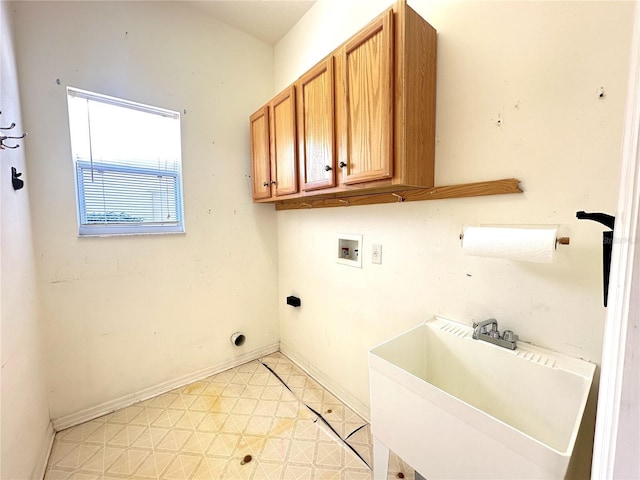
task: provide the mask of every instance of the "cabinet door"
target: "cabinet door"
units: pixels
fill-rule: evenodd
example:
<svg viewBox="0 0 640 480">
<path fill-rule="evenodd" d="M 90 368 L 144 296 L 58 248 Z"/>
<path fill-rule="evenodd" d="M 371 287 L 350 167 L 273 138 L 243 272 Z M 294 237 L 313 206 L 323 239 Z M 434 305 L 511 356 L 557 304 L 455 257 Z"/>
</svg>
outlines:
<svg viewBox="0 0 640 480">
<path fill-rule="evenodd" d="M 272 160 L 271 169 L 272 174 L 275 179 L 275 196 L 292 194 L 298 192 L 298 184 L 296 146 L 295 92 L 295 87 L 291 86 L 272 100 L 271 105 L 271 156 Z"/>
<path fill-rule="evenodd" d="M 302 189 L 306 191 L 335 186 L 334 123 L 334 95 L 333 56 L 325 61 L 321 62 L 299 79 L 297 85 L 298 140 L 300 173 Z"/>
<path fill-rule="evenodd" d="M 350 184 L 390 178 L 393 174 L 393 13 L 390 9 L 371 23 L 344 46 L 341 54 L 343 99 L 341 115 L 346 131 L 346 172 L 343 183 Z"/>
<path fill-rule="evenodd" d="M 254 200 L 267 199 L 271 197 L 271 178 L 269 126 L 269 107 L 265 106 L 250 117 L 251 145 L 252 164 L 253 196 Z"/>
</svg>

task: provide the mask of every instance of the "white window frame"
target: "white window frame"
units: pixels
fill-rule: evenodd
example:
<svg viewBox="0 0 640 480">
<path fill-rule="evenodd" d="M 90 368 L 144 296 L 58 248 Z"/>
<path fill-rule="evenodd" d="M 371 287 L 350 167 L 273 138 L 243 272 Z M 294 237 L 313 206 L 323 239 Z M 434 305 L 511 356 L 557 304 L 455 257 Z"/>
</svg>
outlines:
<svg viewBox="0 0 640 480">
<path fill-rule="evenodd" d="M 177 166 L 176 170 L 167 170 L 140 165 L 123 165 L 100 161 L 93 158 L 91 153 L 88 158 L 81 158 L 76 152 L 72 152 L 75 174 L 76 206 L 79 236 L 100 236 L 185 233 L 181 159 L 181 148 L 178 144 L 178 157 L 175 161 Z M 138 175 L 173 179 L 173 189 L 176 220 L 166 221 L 154 221 L 132 222 L 126 221 L 97 223 L 87 221 L 85 187 L 85 177 L 83 173 L 88 171 L 99 174 L 103 172 L 128 173 Z M 67 86 L 68 97 L 77 97 L 85 99 L 171 118 L 177 120 L 178 138 L 180 140 L 180 116 L 178 112 L 95 93 Z M 73 147 L 73 128 L 71 128 L 72 142 Z"/>
</svg>

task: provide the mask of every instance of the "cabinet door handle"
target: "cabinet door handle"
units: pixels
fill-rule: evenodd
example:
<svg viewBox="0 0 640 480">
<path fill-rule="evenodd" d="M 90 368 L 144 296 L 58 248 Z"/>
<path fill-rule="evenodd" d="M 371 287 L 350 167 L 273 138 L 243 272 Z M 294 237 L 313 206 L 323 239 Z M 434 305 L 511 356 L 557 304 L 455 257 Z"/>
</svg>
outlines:
<svg viewBox="0 0 640 480">
<path fill-rule="evenodd" d="M 342 168 L 346 167 L 348 165 L 343 161 L 342 160 L 339 164 L 339 167 Z"/>
<path fill-rule="evenodd" d="M 325 171 L 327 171 L 327 172 L 332 170 L 332 167 L 330 165 L 326 165 L 325 167 Z"/>
<path fill-rule="evenodd" d="M 275 183 L 277 182 L 272 180 L 271 183 L 273 185 L 277 184 Z"/>
<path fill-rule="evenodd" d="M 264 187 L 268 187 L 269 185 L 269 183 L 268 182 L 264 182 L 263 185 Z"/>
</svg>

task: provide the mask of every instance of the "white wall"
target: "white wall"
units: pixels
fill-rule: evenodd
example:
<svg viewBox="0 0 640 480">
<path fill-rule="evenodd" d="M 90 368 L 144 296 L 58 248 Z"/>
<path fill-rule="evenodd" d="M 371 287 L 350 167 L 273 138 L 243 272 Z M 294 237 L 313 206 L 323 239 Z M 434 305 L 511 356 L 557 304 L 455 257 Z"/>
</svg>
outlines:
<svg viewBox="0 0 640 480">
<path fill-rule="evenodd" d="M 16 43 L 24 112 L 24 124 L 29 133 L 28 161 L 39 285 L 45 327 L 51 415 L 56 420 L 217 365 L 226 365 L 243 355 L 278 346 L 276 215 L 271 207 L 251 203 L 248 118 L 273 91 L 273 48 L 178 2 L 16 2 L 11 5 L 16 25 Z M 74 179 L 70 153 L 66 93 L 67 85 L 183 112 L 182 123 L 186 235 L 77 238 Z M 242 348 L 232 347 L 229 336 L 238 329 L 248 338 Z"/>
<path fill-rule="evenodd" d="M 25 164 L 25 152 L 29 150 L 28 139 L 19 141 L 20 148 L 0 150 L 0 302 L 1 372 L 0 418 L 1 434 L 0 478 L 7 479 L 39 478 L 42 474 L 53 433 L 50 423 L 47 401 L 47 387 L 44 366 L 40 318 L 38 309 L 33 242 L 29 206 L 30 177 Z M 0 135 L 20 135 L 26 127 L 21 119 L 20 100 L 13 47 L 12 26 L 7 3 L 0 2 L 0 125 L 3 129 L 15 121 L 16 127 L 11 130 L 3 130 Z M 14 191 L 11 184 L 11 166 L 21 173 L 26 186 L 21 190 Z M 15 145 L 10 140 L 7 145 Z"/>
<path fill-rule="evenodd" d="M 615 459 L 612 459 L 613 465 L 613 478 L 624 479 L 640 478 L 640 460 L 637 453 L 640 442 L 640 432 L 638 428 L 640 424 L 640 360 L 638 356 L 640 341 L 640 255 L 637 248 L 635 249 L 631 285 L 629 295 L 629 300 L 626 336 L 625 340 L 623 369 L 620 374 L 622 383 L 619 396 L 616 400 L 620 402 L 617 420 L 618 421 L 617 436 L 615 440 Z M 636 222 L 636 245 L 640 235 L 640 222 Z M 604 448 L 609 449 L 609 444 Z"/>
<path fill-rule="evenodd" d="M 408 3 L 438 30 L 436 186 L 513 177 L 520 178 L 525 194 L 491 197 L 282 212 L 278 212 L 279 278 L 280 297 L 294 293 L 303 300 L 298 310 L 280 304 L 281 347 L 366 415 L 368 407 L 367 349 L 415 325 L 435 313 L 465 323 L 496 316 L 502 328 L 514 329 L 521 339 L 599 364 L 601 356 L 605 310 L 602 304 L 601 233 L 604 227 L 574 218 L 577 210 L 615 212 L 633 4 L 629 2 L 508 2 L 413 0 Z M 374 17 L 391 2 L 320 0 L 275 48 L 275 92 L 280 90 Z M 464 226 L 493 223 L 559 224 L 571 238 L 571 245 L 561 249 L 558 260 L 551 266 L 463 256 L 458 237 Z M 335 264 L 337 232 L 364 234 L 362 270 Z M 576 478 L 587 478 L 595 403 L 592 399 L 579 452 Z M 371 244 L 382 244 L 382 266 L 370 263 Z M 606 93 L 602 99 L 597 93 L 602 86 Z"/>
<path fill-rule="evenodd" d="M 640 458 L 637 453 L 640 449 L 640 243 L 640 105 L 637 98 L 640 94 L 640 1 L 636 1 L 629 70 L 618 202 L 611 263 L 611 282 L 604 336 L 602 359 L 592 466 L 592 478 L 640 479 Z"/>
</svg>

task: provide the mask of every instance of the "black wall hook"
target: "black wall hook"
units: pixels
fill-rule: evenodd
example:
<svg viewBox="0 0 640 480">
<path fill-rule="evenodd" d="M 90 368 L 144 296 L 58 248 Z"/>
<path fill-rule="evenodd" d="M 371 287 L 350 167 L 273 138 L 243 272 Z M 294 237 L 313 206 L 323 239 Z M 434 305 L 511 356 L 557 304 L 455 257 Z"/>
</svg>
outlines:
<svg viewBox="0 0 640 480">
<path fill-rule="evenodd" d="M 12 136 L 0 135 L 0 149 L 8 148 L 9 149 L 14 149 L 19 148 L 19 144 L 12 145 L 8 145 L 4 142 L 7 140 L 19 140 L 24 138 L 28 135 L 26 132 L 21 135 L 17 136 Z M 12 130 L 16 125 L 14 121 L 7 127 L 0 127 L 0 130 Z M 2 113 L 0 110 L 0 114 Z"/>
<path fill-rule="evenodd" d="M 18 190 L 22 189 L 24 185 L 24 181 L 18 178 L 23 174 L 18 172 L 17 171 L 15 167 L 11 167 L 12 177 L 12 185 L 14 189 L 14 190 Z"/>
<path fill-rule="evenodd" d="M 603 231 L 603 279 L 604 301 L 604 306 L 607 307 L 607 302 L 609 282 L 611 258 L 615 221 L 615 217 L 604 213 L 589 213 L 582 211 L 578 211 L 575 216 L 579 219 L 583 219 L 595 221 L 602 224 L 611 229 L 610 231 Z"/>
<path fill-rule="evenodd" d="M 12 145 L 8 145 L 4 142 L 7 140 L 17 140 L 22 139 L 26 137 L 27 133 L 26 132 L 19 136 L 0 136 L 0 147 L 4 148 L 13 149 L 19 148 L 21 146 L 18 144 Z"/>
</svg>

